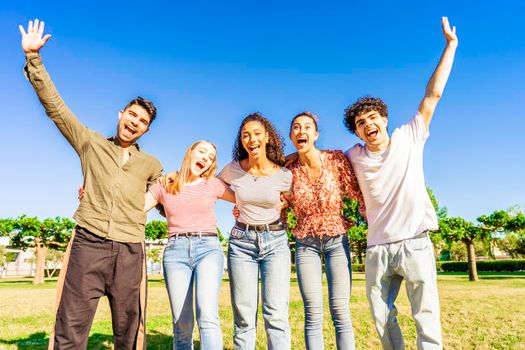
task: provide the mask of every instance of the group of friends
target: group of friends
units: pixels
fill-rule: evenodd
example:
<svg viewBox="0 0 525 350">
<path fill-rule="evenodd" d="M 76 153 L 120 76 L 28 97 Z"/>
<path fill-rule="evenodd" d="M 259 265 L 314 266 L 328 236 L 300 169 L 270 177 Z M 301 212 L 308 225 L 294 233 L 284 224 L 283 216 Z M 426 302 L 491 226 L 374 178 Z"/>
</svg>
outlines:
<svg viewBox="0 0 525 350">
<path fill-rule="evenodd" d="M 434 252 L 428 233 L 438 228 L 436 214 L 426 191 L 423 169 L 423 152 L 432 116 L 449 77 L 458 43 L 455 29 L 442 17 L 442 30 L 447 43 L 415 115 L 388 135 L 388 106 L 379 98 L 367 96 L 360 98 L 345 110 L 344 122 L 349 131 L 364 141 L 343 152 L 317 149 L 318 119 L 310 112 L 300 112 L 290 122 L 289 136 L 297 152 L 285 158 L 281 136 L 269 120 L 258 112 L 246 116 L 239 127 L 231 161 L 216 177 L 216 146 L 208 141 L 197 141 L 187 149 L 179 170 L 163 176 L 161 162 L 138 147 L 137 140 L 148 131 L 156 116 L 156 108 L 151 101 L 138 97 L 129 102 L 119 113 L 116 135 L 108 138 L 85 127 L 62 100 L 43 64 L 39 51 L 51 36 L 44 33 L 44 22 L 30 21 L 27 28 L 20 26 L 23 50 L 26 56 L 25 74 L 48 115 L 79 156 L 84 177 L 82 198 L 74 217 L 77 224 L 67 250 L 57 288 L 57 306 L 54 330 L 49 341 L 49 349 L 86 349 L 90 329 L 100 297 L 107 296 L 111 307 L 115 349 L 145 349 L 146 272 L 144 246 L 145 212 L 162 204 L 168 223 L 168 239 L 163 258 L 164 273 L 173 319 L 173 349 L 192 349 L 195 312 L 202 349 L 223 349 L 223 339 L 219 317 L 219 293 L 223 274 L 224 258 L 217 234 L 214 207 L 218 198 L 236 204 L 236 222 L 229 235 L 227 261 L 234 321 L 234 349 L 255 349 L 257 308 L 260 294 L 268 349 L 291 349 L 291 335 L 288 317 L 291 257 L 282 210 L 284 202 L 292 208 L 298 220 L 295 229 L 297 278 L 304 306 L 304 336 L 307 349 L 324 349 L 322 275 L 324 262 L 328 287 L 328 300 L 338 349 L 355 349 L 355 343 L 349 306 L 352 280 L 349 241 L 346 231 L 354 224 L 342 216 L 343 198 L 349 197 L 359 202 L 359 210 L 368 223 L 365 271 L 366 293 L 377 332 L 384 349 L 405 349 L 404 341 L 397 320 L 396 299 L 403 279 L 417 330 L 417 349 L 443 349 Z"/>
</svg>

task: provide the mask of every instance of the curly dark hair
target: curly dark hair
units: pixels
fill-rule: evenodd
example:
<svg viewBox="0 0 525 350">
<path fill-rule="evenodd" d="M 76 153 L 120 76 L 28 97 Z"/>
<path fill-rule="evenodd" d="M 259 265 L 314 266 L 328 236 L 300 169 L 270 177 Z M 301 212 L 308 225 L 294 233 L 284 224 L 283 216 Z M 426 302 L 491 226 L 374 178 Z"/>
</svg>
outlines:
<svg viewBox="0 0 525 350">
<path fill-rule="evenodd" d="M 388 108 L 386 104 L 382 99 L 369 96 L 363 96 L 358 99 L 355 103 L 345 109 L 344 123 L 346 127 L 351 133 L 355 134 L 356 128 L 355 120 L 358 115 L 372 111 L 376 111 L 383 117 L 388 118 Z"/>
<path fill-rule="evenodd" d="M 270 121 L 263 116 L 258 111 L 249 115 L 243 119 L 239 128 L 235 144 L 232 153 L 232 158 L 237 161 L 240 161 L 248 158 L 248 153 L 244 148 L 242 144 L 242 130 L 245 124 L 252 121 L 255 121 L 260 123 L 268 133 L 269 137 L 268 143 L 266 145 L 266 155 L 269 160 L 280 166 L 284 166 L 285 162 L 284 153 L 284 140 Z"/>
</svg>

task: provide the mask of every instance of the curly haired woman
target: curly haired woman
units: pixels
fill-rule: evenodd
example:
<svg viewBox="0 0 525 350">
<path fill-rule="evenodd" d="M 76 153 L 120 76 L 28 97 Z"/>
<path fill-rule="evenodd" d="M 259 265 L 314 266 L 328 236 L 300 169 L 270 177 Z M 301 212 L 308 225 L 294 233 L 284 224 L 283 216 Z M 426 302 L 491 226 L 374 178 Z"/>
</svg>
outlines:
<svg viewBox="0 0 525 350">
<path fill-rule="evenodd" d="M 262 310 L 268 342 L 268 349 L 291 349 L 291 339 L 288 314 L 290 279 L 290 253 L 286 231 L 280 220 L 281 193 L 289 191 L 292 180 L 291 172 L 283 167 L 284 160 L 282 139 L 269 121 L 257 112 L 244 118 L 239 129 L 233 153 L 233 160 L 220 172 L 219 177 L 234 188 L 239 215 L 230 235 L 228 253 L 228 270 L 230 282 L 232 306 L 234 315 L 234 341 L 235 349 L 255 349 L 256 339 L 256 321 L 259 293 L 258 287 L 259 271 L 261 276 Z"/>
</svg>

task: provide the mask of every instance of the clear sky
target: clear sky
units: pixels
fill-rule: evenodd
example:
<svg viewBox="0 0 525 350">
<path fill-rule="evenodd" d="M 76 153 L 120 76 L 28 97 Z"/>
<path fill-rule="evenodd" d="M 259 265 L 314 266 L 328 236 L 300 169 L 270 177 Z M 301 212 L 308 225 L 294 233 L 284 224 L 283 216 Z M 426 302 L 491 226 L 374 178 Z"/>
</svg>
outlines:
<svg viewBox="0 0 525 350">
<path fill-rule="evenodd" d="M 445 44 L 440 27 L 441 16 L 448 15 L 451 25 L 456 25 L 459 42 L 455 63 L 443 97 L 435 113 L 425 151 L 425 171 L 427 183 L 434 191 L 440 205 L 448 208 L 449 214 L 472 220 L 482 214 L 525 203 L 525 112 L 525 30 L 522 25 L 525 2 L 435 1 L 336 2 L 306 1 L 92 1 L 84 2 L 2 0 L 0 14 L 0 96 L 2 120 L 0 190 L 0 217 L 14 217 L 24 214 L 41 217 L 62 216 L 71 217 L 77 205 L 76 188 L 82 181 L 80 167 L 76 154 L 45 115 L 31 87 L 22 74 L 24 60 L 17 26 L 35 18 L 43 19 L 52 38 L 40 54 L 65 101 L 85 125 L 109 136 L 114 133 L 118 112 L 132 97 L 139 95 L 153 100 L 159 108 L 158 118 L 141 141 L 142 148 L 158 157 L 167 171 L 178 168 L 185 149 L 195 140 L 208 139 L 217 144 L 219 168 L 228 163 L 239 123 L 250 112 L 259 111 L 273 121 L 287 141 L 286 151 L 293 151 L 287 137 L 290 118 L 300 111 L 309 110 L 319 115 L 321 136 L 317 146 L 328 149 L 346 149 L 359 141 L 342 126 L 343 109 L 365 93 L 382 97 L 389 105 L 391 130 L 399 126 L 414 114 Z M 220 228 L 226 232 L 232 224 L 230 204 L 220 203 L 217 207 Z"/>
</svg>

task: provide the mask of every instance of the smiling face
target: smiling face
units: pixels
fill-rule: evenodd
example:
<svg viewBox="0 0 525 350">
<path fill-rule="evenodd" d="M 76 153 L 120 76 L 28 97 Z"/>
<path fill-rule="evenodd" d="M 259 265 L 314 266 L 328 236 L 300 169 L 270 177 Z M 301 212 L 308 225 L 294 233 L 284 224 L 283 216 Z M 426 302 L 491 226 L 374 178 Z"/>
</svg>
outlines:
<svg viewBox="0 0 525 350">
<path fill-rule="evenodd" d="M 208 142 L 201 142 L 191 151 L 190 158 L 190 171 L 192 175 L 196 177 L 200 177 L 208 171 L 216 161 L 216 150 L 214 146 Z"/>
<path fill-rule="evenodd" d="M 263 125 L 257 121 L 249 121 L 242 127 L 241 132 L 241 139 L 243 148 L 246 150 L 250 159 L 258 159 L 262 157 L 266 157 L 266 146 L 268 142 L 269 138 L 268 134 L 265 129 Z"/>
<path fill-rule="evenodd" d="M 146 109 L 137 104 L 134 104 L 119 112 L 119 120 L 117 126 L 117 135 L 119 143 L 122 147 L 128 147 L 141 137 L 144 133 L 148 131 L 151 119 L 149 114 Z"/>
<path fill-rule="evenodd" d="M 355 119 L 355 124 L 356 128 L 355 132 L 358 137 L 365 142 L 369 150 L 374 152 L 386 149 L 389 143 L 389 138 L 387 130 L 388 120 L 386 117 L 382 117 L 379 112 L 372 110 L 358 115 Z"/>
<path fill-rule="evenodd" d="M 314 144 L 317 139 L 318 139 L 319 135 L 314 121 L 311 117 L 307 116 L 299 116 L 294 119 L 291 126 L 290 138 L 294 145 L 298 153 L 305 153 L 316 147 Z"/>
</svg>

